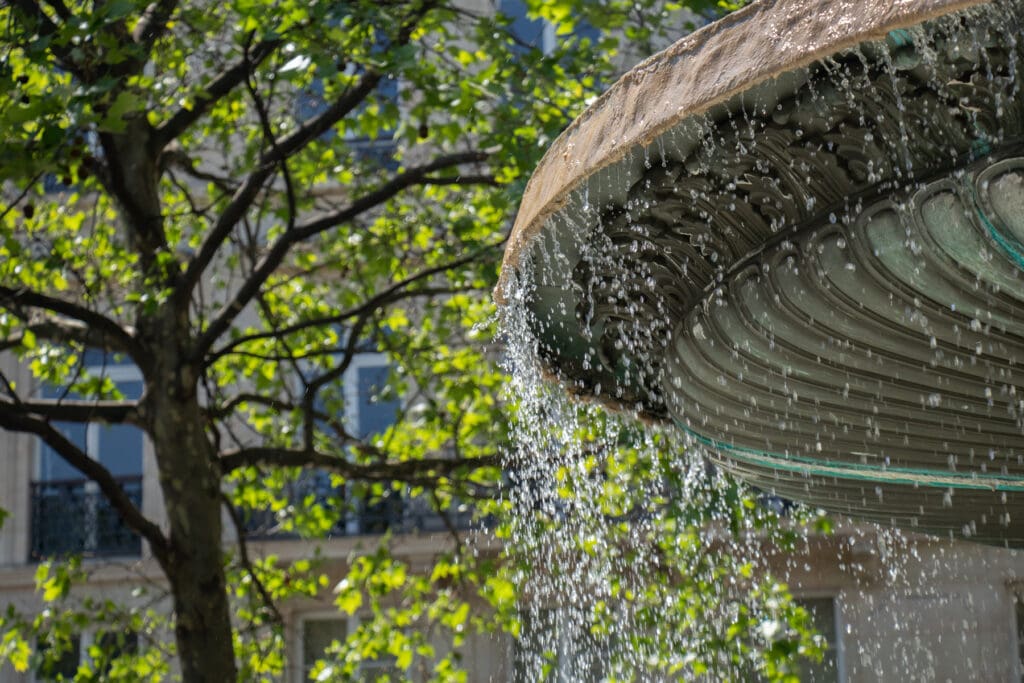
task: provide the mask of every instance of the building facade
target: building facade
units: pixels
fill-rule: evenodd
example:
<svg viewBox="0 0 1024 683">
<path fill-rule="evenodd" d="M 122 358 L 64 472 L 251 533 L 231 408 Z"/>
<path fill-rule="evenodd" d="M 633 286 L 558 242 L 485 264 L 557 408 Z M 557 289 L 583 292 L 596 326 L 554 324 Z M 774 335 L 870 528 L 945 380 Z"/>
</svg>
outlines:
<svg viewBox="0 0 1024 683">
<path fill-rule="evenodd" d="M 850 524 L 827 536 L 811 536 L 792 553 L 763 547 L 764 568 L 783 578 L 814 616 L 816 626 L 830 643 L 825 661 L 806 667 L 804 680 L 847 682 L 890 680 L 1010 681 L 1022 678 L 1024 555 L 970 543 L 901 536 Z M 0 435 L 0 507 L 11 514 L 0 530 L 0 610 L 10 605 L 29 615 L 44 608 L 34 580 L 40 561 L 68 554 L 81 555 L 90 580 L 85 587 L 91 596 L 129 605 L 138 600 L 139 587 L 161 587 L 164 578 L 146 546 L 128 529 L 93 485 L 30 435 L 4 433 Z M 327 575 L 342 577 L 352 556 L 373 550 L 387 532 L 394 555 L 413 566 L 426 568 L 453 543 L 448 525 L 420 501 L 392 497 L 369 506 L 356 502 L 323 539 L 314 543 L 283 534 L 272 511 L 242 520 L 254 558 L 276 556 L 285 561 L 318 554 Z M 65 425 L 64 434 L 109 469 L 146 517 L 166 527 L 156 467 L 150 445 L 132 426 Z M 281 606 L 288 646 L 284 683 L 306 680 L 312 664 L 332 641 L 342 639 L 360 620 L 338 613 L 328 590 L 318 599 L 295 600 Z M 357 436 L 382 431 L 394 416 L 395 405 L 370 399 L 388 369 L 383 355 L 360 354 L 343 379 L 347 422 Z M 469 635 L 463 661 L 470 681 L 522 681 L 516 642 L 508 636 Z M 75 635 L 75 646 L 55 670 L 18 673 L 8 664 L 0 668 L 0 683 L 29 683 L 69 675 L 85 659 L 96 634 L 86 631 Z M 516 17 L 511 27 L 524 44 L 546 48 L 556 39 L 551 27 L 527 19 L 522 0 L 500 0 L 502 10 Z M 85 363 L 101 370 L 129 399 L 142 393 L 141 378 L 135 368 L 98 355 Z M 2 374 L 42 399 L 61 396 L 56 388 L 35 384 L 28 370 L 7 353 L 0 358 Z M 294 482 L 293 499 L 345 495 L 315 473 Z M 496 542 L 483 530 L 469 531 L 470 519 L 455 519 L 482 552 L 497 552 Z M 323 104 L 314 89 L 296 101 L 296 117 L 313 117 Z M 392 675 L 394 662 L 382 659 L 363 663 L 366 678 Z M 387 149 L 387 139 L 355 140 L 369 157 Z M 558 630 L 560 605 L 547 605 L 544 628 Z M 573 680 L 568 672 L 555 670 L 554 678 L 562 683 Z M 388 81 L 383 95 L 391 96 L 400 85 Z M 132 647 L 155 646 L 132 635 Z M 231 523 L 225 542 L 233 542 Z M 165 598 L 156 607 L 169 609 Z M 414 677 L 427 675 L 414 667 Z"/>
</svg>

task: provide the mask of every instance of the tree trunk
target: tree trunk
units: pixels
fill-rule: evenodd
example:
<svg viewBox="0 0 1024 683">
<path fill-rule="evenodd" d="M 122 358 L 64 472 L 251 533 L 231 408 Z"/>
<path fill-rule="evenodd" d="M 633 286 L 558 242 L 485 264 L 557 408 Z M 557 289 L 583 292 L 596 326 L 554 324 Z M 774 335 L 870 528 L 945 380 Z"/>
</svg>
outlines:
<svg viewBox="0 0 1024 683">
<path fill-rule="evenodd" d="M 237 676 L 222 549 L 221 474 L 215 448 L 207 434 L 197 389 L 197 374 L 190 356 L 192 330 L 188 316 L 187 302 L 165 301 L 154 311 L 140 316 L 137 339 L 146 352 L 144 372 L 147 386 L 144 409 L 147 430 L 153 444 L 170 528 L 168 550 L 158 556 L 173 594 L 176 639 L 183 680 L 189 683 L 234 683 Z M 179 269 L 160 265 L 159 252 L 172 248 L 166 244 L 158 188 L 159 176 L 156 155 L 150 144 L 152 129 L 142 116 L 125 121 L 125 131 L 101 135 L 109 174 L 105 181 L 118 201 L 130 245 L 138 253 L 146 275 L 156 278 L 157 286 L 171 286 Z"/>
<path fill-rule="evenodd" d="M 233 683 L 237 676 L 222 551 L 222 521 L 220 505 L 220 478 L 212 447 L 204 431 L 199 406 L 193 393 L 191 401 L 154 401 L 152 407 L 158 417 L 154 421 L 152 434 L 160 473 L 160 479 L 170 526 L 170 551 L 164 568 L 172 588 L 175 616 L 175 632 L 183 680 L 189 683 Z"/>
</svg>

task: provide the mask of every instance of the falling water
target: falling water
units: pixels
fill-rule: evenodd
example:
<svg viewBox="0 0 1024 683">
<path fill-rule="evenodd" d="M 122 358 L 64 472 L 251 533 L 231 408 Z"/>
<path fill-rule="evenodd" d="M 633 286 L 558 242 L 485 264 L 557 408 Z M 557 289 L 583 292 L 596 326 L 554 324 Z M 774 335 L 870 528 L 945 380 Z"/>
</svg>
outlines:
<svg viewBox="0 0 1024 683">
<path fill-rule="evenodd" d="M 1016 381 L 1018 354 L 1024 350 L 1024 102 L 1017 79 L 1021 5 L 1008 0 L 889 34 L 885 40 L 847 49 L 691 117 L 592 176 L 569 196 L 503 283 L 503 321 L 517 422 L 517 446 L 508 457 L 510 502 L 517 513 L 510 546 L 519 554 L 525 614 L 516 671 L 533 681 L 548 667 L 563 681 L 611 676 L 649 680 L 657 676 L 750 677 L 774 650 L 815 648 L 815 641 L 785 627 L 800 620 L 774 579 L 782 576 L 794 590 L 822 585 L 821 571 L 830 572 L 842 613 L 835 639 L 859 637 L 833 666 L 851 675 L 891 677 L 896 670 L 928 679 L 943 674 L 996 679 L 1014 667 L 963 644 L 983 626 L 978 615 L 1009 614 L 999 601 L 1024 568 L 1013 553 L 951 541 L 959 537 L 1020 546 L 1024 541 L 1024 402 Z M 959 646 L 971 654 L 952 664 L 937 626 L 947 614 L 962 615 Z M 886 526 L 841 521 L 834 535 L 822 535 L 818 506 Z M 897 639 L 887 643 L 863 633 L 872 625 Z M 755 487 L 747 490 L 719 474 L 724 468 Z M 938 533 L 944 540 L 906 534 L 892 527 Z"/>
<path fill-rule="evenodd" d="M 751 511 L 736 484 L 717 475 L 697 448 L 687 448 L 673 431 L 646 427 L 628 416 L 611 414 L 595 403 L 580 403 L 541 370 L 521 294 L 513 293 L 505 310 L 503 332 L 512 379 L 506 393 L 515 405 L 515 450 L 506 457 L 509 476 L 508 500 L 517 512 L 508 545 L 518 566 L 523 596 L 523 631 L 515 655 L 515 680 L 539 681 L 546 670 L 557 681 L 687 679 L 699 671 L 715 672 L 712 681 L 728 675 L 744 677 L 760 669 L 759 650 L 775 643 L 816 650 L 819 642 L 786 629 L 794 610 L 768 574 L 763 546 L 770 537 L 780 543 L 793 539 L 792 529 L 802 528 L 803 517 L 795 518 L 786 532 L 768 522 L 776 517 L 768 507 Z M 680 571 L 695 591 L 679 592 Z M 714 646 L 732 639 L 734 647 Z"/>
</svg>

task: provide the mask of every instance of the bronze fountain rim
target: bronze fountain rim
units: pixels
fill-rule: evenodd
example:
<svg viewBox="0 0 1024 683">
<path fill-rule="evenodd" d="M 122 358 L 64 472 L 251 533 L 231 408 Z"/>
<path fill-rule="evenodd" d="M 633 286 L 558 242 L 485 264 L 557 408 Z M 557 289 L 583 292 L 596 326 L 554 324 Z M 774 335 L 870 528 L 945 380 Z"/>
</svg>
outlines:
<svg viewBox="0 0 1024 683">
<path fill-rule="evenodd" d="M 510 278 L 549 218 L 564 207 L 570 194 L 596 173 L 623 159 L 632 150 L 645 148 L 670 129 L 769 80 L 811 64 L 820 59 L 869 41 L 883 39 L 890 31 L 913 26 L 962 9 L 987 4 L 987 0 L 761 0 L 687 36 L 628 71 L 558 137 L 545 154 L 528 183 L 504 255 L 501 274 L 493 295 L 499 306 L 505 305 Z M 676 109 L 650 106 L 657 101 L 675 102 Z M 808 38 L 799 51 L 792 48 L 801 36 Z M 842 32 L 836 29 L 852 24 L 853 30 Z"/>
</svg>

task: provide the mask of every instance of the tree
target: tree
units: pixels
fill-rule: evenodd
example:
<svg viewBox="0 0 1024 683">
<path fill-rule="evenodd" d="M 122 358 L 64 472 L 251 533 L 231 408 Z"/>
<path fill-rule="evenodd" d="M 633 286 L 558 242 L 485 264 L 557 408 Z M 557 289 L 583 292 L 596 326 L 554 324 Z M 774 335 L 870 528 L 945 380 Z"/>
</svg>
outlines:
<svg viewBox="0 0 1024 683">
<path fill-rule="evenodd" d="M 0 56 L 0 153 L 7 196 L 0 226 L 0 349 L 16 354 L 38 385 L 55 388 L 50 398 L 0 377 L 0 428 L 34 435 L 96 485 L 130 529 L 144 540 L 165 576 L 173 607 L 174 652 L 184 681 L 222 681 L 273 676 L 281 667 L 280 600 L 325 589 L 315 565 L 249 557 L 244 536 L 248 516 L 275 510 L 282 529 L 313 537 L 328 531 L 345 506 L 382 504 L 395 492 L 426 499 L 442 516 L 469 500 L 485 515 L 502 513 L 500 455 L 510 430 L 497 394 L 504 377 L 486 347 L 494 326 L 489 296 L 505 232 L 525 178 L 554 135 L 612 78 L 621 36 L 637 47 L 660 39 L 670 2 L 528 2 L 532 15 L 552 22 L 563 39 L 544 47 L 488 5 L 439 0 L 323 2 L 231 2 L 10 0 L 0 7 L 4 36 Z M 428 618 L 458 643 L 470 607 L 462 584 L 488 599 L 514 632 L 514 586 L 456 543 L 426 577 L 414 575 L 383 548 L 356 560 L 338 589 L 338 606 L 351 612 L 367 599 L 391 631 L 361 630 L 364 656 L 391 652 L 404 667 L 413 653 L 434 654 L 423 634 L 405 634 L 400 624 Z M 167 522 L 147 518 L 110 472 L 61 429 L 61 424 L 94 423 L 137 426 L 152 443 Z M 387 353 L 392 369 L 377 398 L 401 403 L 395 422 L 382 431 L 362 434 L 346 420 L 343 378 L 361 353 Z M 51 615 L 5 635 L 3 655 L 25 666 L 29 634 L 49 633 L 43 658 L 57 656 L 69 626 Z M 132 399 L 84 359 L 89 356 L 138 368 L 145 390 Z M 39 577 L 49 599 L 65 597 L 82 567 L 59 561 L 43 567 Z M 330 474 L 337 497 L 289 498 L 288 486 L 313 472 Z M 94 620 L 160 621 L 160 611 L 125 614 L 105 603 L 86 605 Z M 150 654 L 123 654 L 136 673 L 167 670 Z M 352 674 L 352 662 L 317 669 L 323 678 Z M 458 662 L 438 653 L 433 673 L 445 678 Z M 383 610 L 382 595 L 403 595 L 403 611 Z M 224 518 L 237 528 L 238 543 L 225 544 Z"/>
</svg>

